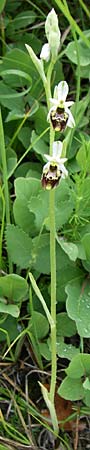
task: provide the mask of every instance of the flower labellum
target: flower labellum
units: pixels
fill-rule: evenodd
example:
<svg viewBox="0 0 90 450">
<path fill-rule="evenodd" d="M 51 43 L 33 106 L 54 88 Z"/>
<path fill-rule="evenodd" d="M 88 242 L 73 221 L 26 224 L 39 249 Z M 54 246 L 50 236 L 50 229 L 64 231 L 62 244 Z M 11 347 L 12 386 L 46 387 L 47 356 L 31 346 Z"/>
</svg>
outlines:
<svg viewBox="0 0 90 450">
<path fill-rule="evenodd" d="M 44 154 L 45 158 L 49 161 L 44 165 L 43 169 L 42 178 L 41 176 L 42 187 L 45 189 L 49 190 L 57 186 L 58 186 L 60 179 L 65 178 L 67 175 L 68 177 L 68 172 L 64 166 L 64 162 L 68 159 L 66 158 L 60 158 L 62 151 L 63 144 L 61 141 L 57 141 L 53 143 L 53 156 L 45 155 Z"/>
<path fill-rule="evenodd" d="M 62 81 L 57 85 L 59 86 L 55 86 L 54 93 L 54 98 L 50 98 L 50 102 L 51 102 L 53 106 L 50 109 L 47 119 L 49 121 L 51 121 L 53 128 L 57 131 L 64 131 L 64 130 L 68 125 L 71 129 L 72 128 L 75 126 L 75 122 L 72 114 L 69 108 L 73 103 L 73 101 L 66 101 L 66 98 L 68 94 L 68 85 L 66 81 Z"/>
<path fill-rule="evenodd" d="M 50 118 L 54 129 L 57 131 L 64 131 L 64 130 L 66 127 L 68 119 L 68 115 L 65 111 L 64 108 L 62 108 L 58 107 L 56 110 L 52 110 L 50 114 Z"/>
</svg>

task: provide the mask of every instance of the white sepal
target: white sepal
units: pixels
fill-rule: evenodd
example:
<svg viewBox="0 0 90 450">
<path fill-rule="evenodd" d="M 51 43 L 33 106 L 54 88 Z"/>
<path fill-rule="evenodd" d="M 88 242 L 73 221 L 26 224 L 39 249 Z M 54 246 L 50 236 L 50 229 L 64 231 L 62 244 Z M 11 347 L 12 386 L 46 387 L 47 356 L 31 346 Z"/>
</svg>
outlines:
<svg viewBox="0 0 90 450">
<path fill-rule="evenodd" d="M 41 51 L 40 55 L 40 59 L 45 60 L 47 63 L 50 59 L 50 47 L 48 43 L 45 43 L 42 48 Z"/>
</svg>

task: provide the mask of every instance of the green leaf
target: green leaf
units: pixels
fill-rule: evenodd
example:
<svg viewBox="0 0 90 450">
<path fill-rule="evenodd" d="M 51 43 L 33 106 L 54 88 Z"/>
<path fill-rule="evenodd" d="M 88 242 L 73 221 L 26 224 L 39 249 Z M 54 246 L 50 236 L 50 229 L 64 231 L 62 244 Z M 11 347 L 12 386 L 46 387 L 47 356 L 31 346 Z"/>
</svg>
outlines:
<svg viewBox="0 0 90 450">
<path fill-rule="evenodd" d="M 87 170 L 89 174 L 90 170 L 90 139 L 89 141 L 84 139 L 83 138 L 83 142 L 77 154 L 76 158 L 80 167 L 82 170 L 82 171 L 86 172 L 85 171 L 87 172 Z"/>
<path fill-rule="evenodd" d="M 66 305 L 67 312 L 70 318 L 76 321 L 76 324 L 79 335 L 83 337 L 90 337 L 90 283 L 88 280 L 85 284 L 85 280 L 82 285 L 80 282 L 76 280 L 76 283 L 71 283 L 67 285 L 65 290 L 68 296 L 67 300 Z"/>
<path fill-rule="evenodd" d="M 70 363 L 67 369 L 65 370 L 68 376 L 73 379 L 78 379 L 82 377 L 82 376 L 86 376 L 90 375 L 90 355 L 88 354 L 83 354 L 85 353 L 76 355 Z"/>
<path fill-rule="evenodd" d="M 67 313 L 63 313 L 65 312 L 57 314 L 56 321 L 57 332 L 57 336 L 64 336 L 71 337 L 71 336 L 76 334 L 77 332 L 76 326 L 75 322 L 68 317 Z"/>
<path fill-rule="evenodd" d="M 18 138 L 22 144 L 25 148 L 26 149 L 29 147 L 30 143 L 31 136 L 31 132 L 30 128 L 31 127 L 25 126 L 22 128 L 21 129 L 18 134 Z M 28 164 L 30 164 L 29 162 Z"/>
<path fill-rule="evenodd" d="M 20 28 L 24 28 L 31 24 L 35 21 L 36 17 L 36 15 L 34 11 L 32 10 L 28 11 L 30 10 L 24 10 L 24 11 L 16 15 L 13 21 L 14 29 L 16 30 L 20 30 Z"/>
<path fill-rule="evenodd" d="M 22 199 L 17 198 L 14 203 L 13 205 L 13 209 L 14 217 L 16 225 L 20 226 L 24 232 L 31 234 L 30 235 L 30 236 L 34 236 L 36 230 L 35 223 L 35 217 L 33 213 L 29 211 L 29 209 L 26 201 Z"/>
<path fill-rule="evenodd" d="M 19 112 L 22 111 L 25 113 L 24 110 L 24 102 L 23 98 L 17 97 L 16 99 L 17 93 L 18 92 L 14 89 L 13 89 L 6 84 L 2 81 L 0 81 L 0 104 L 2 104 L 2 105 L 10 110 L 15 109 L 16 106 L 16 108 L 17 114 L 19 109 Z"/>
<path fill-rule="evenodd" d="M 83 278 L 83 271 L 77 266 L 75 266 L 75 264 L 73 262 L 71 263 L 68 257 L 60 248 L 60 246 L 58 246 L 61 251 L 58 251 L 59 256 L 57 260 L 57 300 L 58 302 L 62 302 L 66 300 L 66 290 L 65 288 L 69 281 L 71 284 L 72 280 L 75 284 L 77 281 L 78 280 L 82 280 Z"/>
<path fill-rule="evenodd" d="M 43 158 L 44 154 L 48 154 L 48 147 L 43 138 L 40 138 L 40 139 L 37 143 L 33 145 L 33 148 L 37 154 L 40 154 Z M 34 132 L 36 131 L 32 131 L 31 143 L 32 141 L 33 143 L 36 139 L 38 135 Z"/>
<path fill-rule="evenodd" d="M 0 14 L 1 14 L 5 6 L 6 0 L 0 0 Z"/>
<path fill-rule="evenodd" d="M 8 225 L 6 231 L 6 242 L 8 253 L 12 262 L 15 264 L 16 264 L 21 268 L 27 268 L 31 266 L 32 256 L 31 251 L 32 253 L 32 239 L 21 229 L 17 226 L 12 225 Z"/>
<path fill-rule="evenodd" d="M 68 400 L 75 401 L 83 398 L 84 396 L 84 389 L 82 383 L 82 381 L 80 380 L 75 380 L 77 379 L 73 380 L 74 379 L 70 378 L 67 376 L 61 384 L 58 390 L 58 394 L 62 397 Z"/>
<path fill-rule="evenodd" d="M 25 200 L 26 202 L 30 200 L 30 197 L 32 200 L 32 197 L 36 197 L 37 199 L 37 195 L 40 188 L 41 189 L 40 181 L 36 179 L 33 179 L 21 177 L 15 180 L 15 193 L 18 198 L 21 199 Z"/>
<path fill-rule="evenodd" d="M 80 195 L 80 199 L 78 211 L 78 216 L 81 217 L 90 217 L 90 177 L 88 176 L 89 177 L 85 178 L 84 182 L 82 184 Z"/>
<path fill-rule="evenodd" d="M 57 353 L 60 358 L 66 358 L 70 360 L 72 360 L 73 357 L 78 353 L 79 353 L 79 349 L 72 345 L 73 344 L 69 344 L 63 343 L 65 342 L 61 339 L 63 338 L 58 338 L 57 341 Z"/>
<path fill-rule="evenodd" d="M 55 211 L 56 225 L 56 229 L 59 231 L 63 224 L 64 224 L 68 221 L 72 213 L 74 205 L 74 201 L 71 190 L 68 185 L 66 180 L 61 180 L 61 181 L 56 191 Z"/>
<path fill-rule="evenodd" d="M 90 233 L 88 233 L 84 235 L 81 241 L 83 245 L 85 251 L 86 257 L 86 258 L 90 264 Z"/>
<path fill-rule="evenodd" d="M 37 337 L 40 341 L 42 339 L 48 334 L 49 330 L 49 325 L 48 321 L 46 317 L 40 313 L 36 311 L 33 311 L 33 318 L 36 331 Z M 30 323 L 30 328 L 32 332 L 33 330 L 33 323 L 32 318 L 31 316 Z"/>
<path fill-rule="evenodd" d="M 10 51 L 6 53 L 4 57 L 1 65 L 0 66 L 0 73 L 5 70 L 22 70 L 28 74 L 33 78 L 33 80 L 34 82 L 37 78 L 37 73 L 33 64 L 30 59 L 29 54 L 28 56 L 27 52 L 21 50 L 17 48 L 17 49 L 10 50 Z M 19 100 L 20 102 L 20 99 Z"/>
<path fill-rule="evenodd" d="M 20 313 L 18 306 L 14 305 L 4 304 L 4 303 L 0 301 L 0 312 L 3 313 L 8 314 L 12 316 L 17 318 L 19 315 L 19 311 Z"/>
<path fill-rule="evenodd" d="M 78 255 L 78 249 L 76 245 L 77 244 L 71 243 L 73 242 L 68 242 L 64 241 L 64 239 L 57 237 L 56 238 L 58 242 L 61 247 L 69 257 L 71 259 L 69 260 L 75 261 L 77 259 Z"/>
<path fill-rule="evenodd" d="M 47 129 L 47 108 L 41 104 L 39 107 L 39 108 L 35 115 L 35 126 L 36 134 L 39 135 L 45 130 L 46 127 Z M 43 141 L 48 142 L 48 137 L 46 134 L 43 139 Z M 38 154 L 39 153 L 39 146 L 35 148 L 35 150 Z M 42 153 L 43 149 L 43 145 L 41 149 L 41 144 L 40 146 L 41 150 L 41 155 Z M 46 153 L 46 148 L 45 151 L 44 153 Z M 34 131 L 33 132 L 34 134 Z M 44 142 L 43 143 L 44 145 Z"/>
<path fill-rule="evenodd" d="M 47 340 L 46 342 L 40 342 L 39 345 L 39 349 L 42 356 L 48 361 L 52 360 L 51 359 L 51 354 L 48 344 Z"/>
<path fill-rule="evenodd" d="M 33 265 L 34 269 L 41 273 L 49 274 L 50 272 L 50 249 L 49 234 L 43 234 L 39 237 L 35 237 L 33 240 L 33 249 L 32 253 L 33 257 Z"/>
<path fill-rule="evenodd" d="M 38 230 L 40 230 L 42 225 L 42 224 L 47 223 L 46 220 L 48 218 L 49 210 L 49 200 L 48 191 L 44 191 L 41 186 L 41 182 L 38 180 L 36 180 L 35 180 L 36 182 L 37 192 L 38 193 L 34 195 L 34 188 L 33 191 L 33 195 L 30 195 L 30 199 L 28 203 L 28 207 L 31 212 L 35 214 L 35 223 Z M 33 178 L 32 181 L 32 185 L 34 184 L 34 180 Z M 38 181 L 38 185 L 37 182 Z"/>
<path fill-rule="evenodd" d="M 9 338 L 11 343 L 18 335 L 19 335 L 20 331 L 17 321 L 13 316 L 12 318 L 12 320 L 10 315 L 9 314 L 5 320 L 4 321 L 2 325 L 1 323 L 0 330 L 0 342 L 2 342 L 6 340 L 6 334 L 5 332 L 9 333 Z"/>
<path fill-rule="evenodd" d="M 15 192 L 16 196 L 21 202 L 23 205 L 23 202 L 26 203 L 26 216 L 29 211 L 28 217 L 28 221 L 31 213 L 31 221 L 32 219 L 32 212 L 33 214 L 35 219 L 35 223 L 34 224 L 37 228 L 39 231 L 45 219 L 47 218 L 48 214 L 48 204 L 49 198 L 48 193 L 46 190 L 45 193 L 42 189 L 40 180 L 33 178 L 24 178 L 22 177 L 15 180 Z M 15 203 L 14 209 L 14 213 L 16 213 L 16 211 L 17 207 Z M 28 211 L 27 213 L 27 209 L 28 207 Z M 15 216 L 15 220 L 16 218 L 16 214 Z M 17 213 L 18 215 L 18 210 Z"/>
<path fill-rule="evenodd" d="M 89 408 L 90 411 L 90 394 L 89 390 L 84 390 L 85 394 L 83 401 Z"/>
<path fill-rule="evenodd" d="M 83 386 L 85 390 L 89 390 L 90 392 L 90 381 L 88 377 L 87 376 L 84 382 L 83 381 Z"/>
<path fill-rule="evenodd" d="M 78 40 L 78 50 L 79 54 L 80 66 L 86 66 L 90 64 L 90 56 L 89 47 L 88 49 L 84 42 L 83 42 L 80 40 L 82 39 Z M 65 50 L 65 53 L 69 59 L 71 61 L 75 64 L 77 65 L 78 64 L 77 55 L 76 46 L 75 42 L 70 42 L 67 46 Z"/>
<path fill-rule="evenodd" d="M 10 274 L 3 277 L 0 277 L 0 293 L 6 298 L 7 298 L 12 301 L 18 302 L 23 299 L 23 301 L 26 297 L 28 290 L 28 285 L 26 280 L 22 277 L 16 274 Z"/>
</svg>

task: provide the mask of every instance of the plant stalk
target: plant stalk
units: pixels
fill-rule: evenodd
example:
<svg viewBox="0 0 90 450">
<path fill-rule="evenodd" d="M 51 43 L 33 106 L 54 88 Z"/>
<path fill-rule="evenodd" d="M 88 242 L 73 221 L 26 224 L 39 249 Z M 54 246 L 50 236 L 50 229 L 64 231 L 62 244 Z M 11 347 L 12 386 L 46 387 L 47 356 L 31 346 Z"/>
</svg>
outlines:
<svg viewBox="0 0 90 450">
<path fill-rule="evenodd" d="M 54 398 L 56 382 L 56 253 L 55 234 L 55 191 L 54 189 L 50 191 L 50 255 L 51 275 L 51 316 L 53 320 L 54 324 L 52 328 L 51 326 L 51 343 L 52 361 L 51 382 L 50 391 L 50 398 L 52 402 L 54 402 Z"/>
</svg>

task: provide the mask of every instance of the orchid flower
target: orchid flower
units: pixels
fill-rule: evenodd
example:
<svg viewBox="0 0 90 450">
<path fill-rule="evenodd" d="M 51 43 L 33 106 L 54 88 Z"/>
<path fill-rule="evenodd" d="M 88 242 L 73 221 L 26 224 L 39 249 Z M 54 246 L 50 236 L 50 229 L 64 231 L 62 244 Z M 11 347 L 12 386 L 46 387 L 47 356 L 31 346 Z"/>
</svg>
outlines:
<svg viewBox="0 0 90 450">
<path fill-rule="evenodd" d="M 68 93 L 68 89 L 69 91 L 68 85 L 66 81 L 61 81 L 56 87 L 55 85 L 54 94 L 54 98 L 50 98 L 50 101 L 53 106 L 50 109 L 47 118 L 47 120 L 52 122 L 53 128 L 57 131 L 63 131 L 68 125 L 71 129 L 72 128 L 75 126 L 75 122 L 72 114 L 69 108 L 75 102 L 71 101 L 66 101 L 66 100 Z"/>
<path fill-rule="evenodd" d="M 50 190 L 59 184 L 59 180 L 68 176 L 68 172 L 64 165 L 64 164 L 67 160 L 67 158 L 61 158 L 61 156 L 63 144 L 61 141 L 57 141 L 53 143 L 53 152 L 52 156 L 46 155 L 46 154 L 44 155 L 48 162 L 44 165 L 43 170 L 42 177 L 41 179 L 43 188 Z"/>
</svg>

